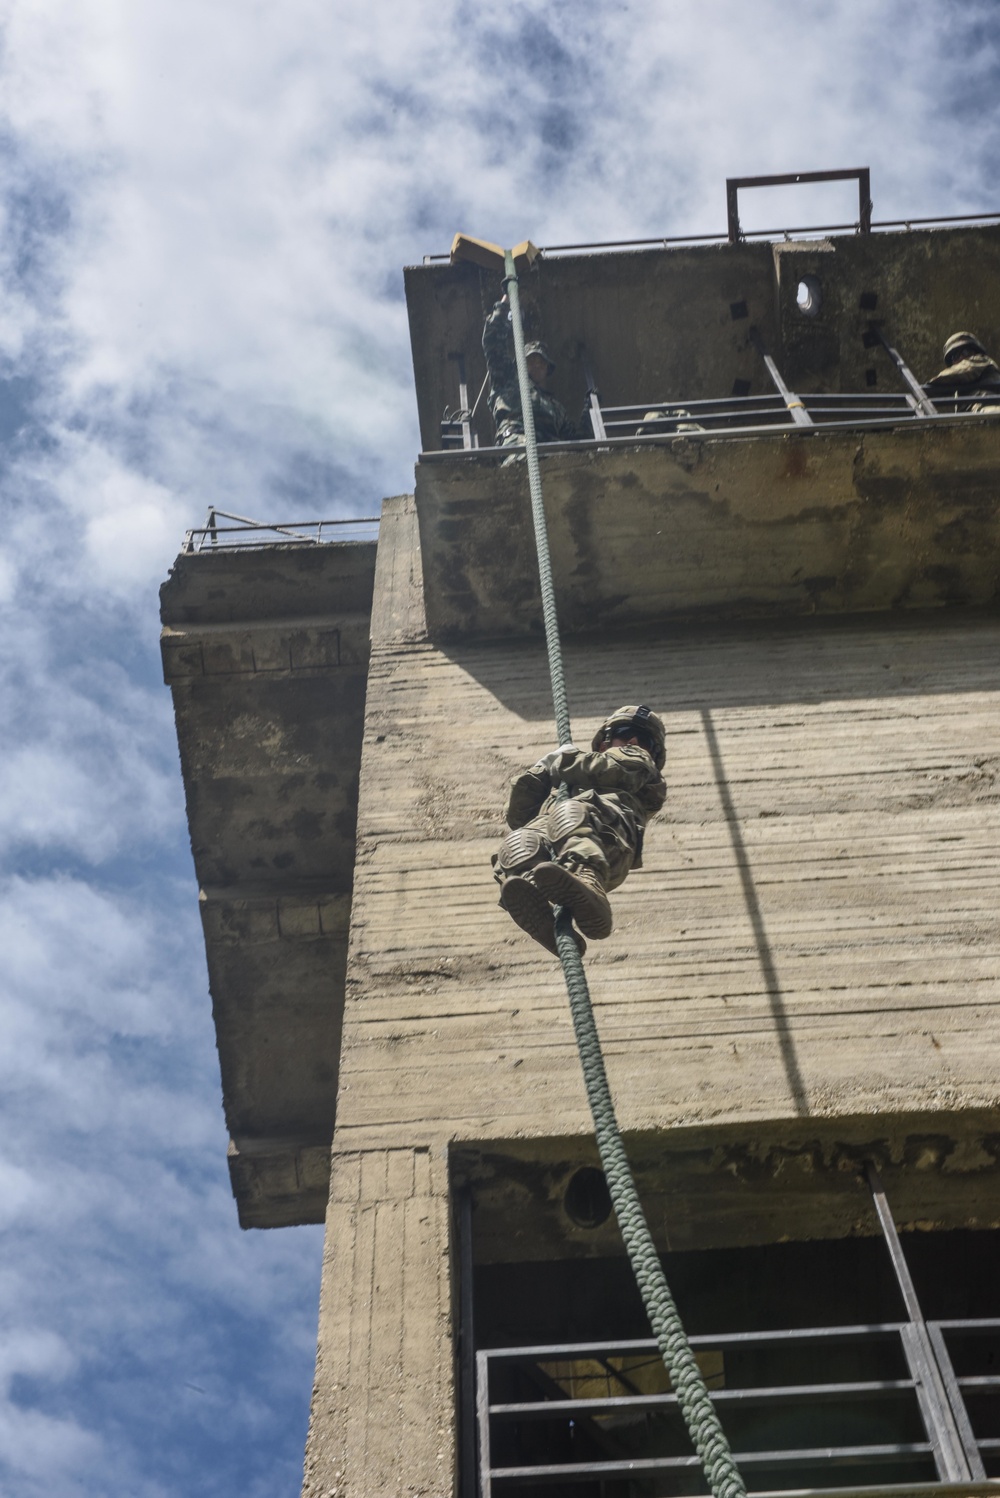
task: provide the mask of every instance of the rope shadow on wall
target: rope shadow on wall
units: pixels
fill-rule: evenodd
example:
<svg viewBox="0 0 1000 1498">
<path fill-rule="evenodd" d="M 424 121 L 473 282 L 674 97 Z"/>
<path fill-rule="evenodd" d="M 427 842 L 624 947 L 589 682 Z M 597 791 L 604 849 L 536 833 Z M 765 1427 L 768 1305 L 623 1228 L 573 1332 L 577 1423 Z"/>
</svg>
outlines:
<svg viewBox="0 0 1000 1498">
<path fill-rule="evenodd" d="M 718 740 L 710 710 L 703 708 L 701 714 L 704 731 L 740 877 L 744 899 L 753 930 L 761 970 L 771 1010 L 786 1077 L 796 1113 L 801 1116 L 809 1116 L 810 1109 L 782 992 L 737 814 L 730 790 Z"/>
</svg>

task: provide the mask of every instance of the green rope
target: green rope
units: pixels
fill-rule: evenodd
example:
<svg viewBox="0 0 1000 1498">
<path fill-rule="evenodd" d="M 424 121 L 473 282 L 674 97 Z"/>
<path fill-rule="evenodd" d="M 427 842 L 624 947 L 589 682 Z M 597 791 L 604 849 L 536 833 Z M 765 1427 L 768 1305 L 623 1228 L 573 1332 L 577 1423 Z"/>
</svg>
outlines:
<svg viewBox="0 0 1000 1498">
<path fill-rule="evenodd" d="M 646 1220 L 615 1115 L 583 962 L 572 934 L 572 916 L 565 908 L 556 907 L 555 931 L 599 1153 L 621 1233 L 652 1329 L 690 1435 L 715 1498 L 746 1498 L 746 1489 L 689 1343 Z M 505 282 L 510 302 L 546 641 L 558 742 L 571 743 L 571 731 L 546 524 L 517 281 L 512 253 L 505 251 Z M 564 784 L 559 794 L 569 794 Z"/>
</svg>

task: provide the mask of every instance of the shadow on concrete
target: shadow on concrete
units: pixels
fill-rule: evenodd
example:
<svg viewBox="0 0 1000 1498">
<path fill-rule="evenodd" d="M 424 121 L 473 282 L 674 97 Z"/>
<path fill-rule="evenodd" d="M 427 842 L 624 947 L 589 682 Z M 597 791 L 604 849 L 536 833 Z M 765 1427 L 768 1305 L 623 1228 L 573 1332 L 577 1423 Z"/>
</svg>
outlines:
<svg viewBox="0 0 1000 1498">
<path fill-rule="evenodd" d="M 752 925 L 761 969 L 773 1017 L 789 1088 L 797 1115 L 807 1116 L 810 1110 L 784 1003 L 784 999 L 740 828 L 739 820 L 732 798 L 712 717 L 708 709 L 703 709 L 701 716 L 719 793 L 741 881 L 746 908 Z"/>
<path fill-rule="evenodd" d="M 644 700 L 664 715 L 765 704 L 773 707 L 866 699 L 878 702 L 995 689 L 999 616 L 993 610 L 938 610 L 923 612 L 700 625 L 571 637 L 562 642 L 574 731 L 581 738 L 621 702 Z M 539 749 L 545 748 L 546 730 L 553 719 L 544 639 L 450 643 L 434 643 L 510 711 L 540 727 Z"/>
</svg>

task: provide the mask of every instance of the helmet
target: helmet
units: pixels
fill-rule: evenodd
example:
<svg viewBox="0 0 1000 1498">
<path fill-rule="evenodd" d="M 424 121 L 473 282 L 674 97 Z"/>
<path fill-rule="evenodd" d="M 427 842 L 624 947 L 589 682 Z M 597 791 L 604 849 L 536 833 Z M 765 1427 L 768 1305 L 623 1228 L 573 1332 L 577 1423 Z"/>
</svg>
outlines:
<svg viewBox="0 0 1000 1498">
<path fill-rule="evenodd" d="M 663 769 L 666 757 L 665 730 L 662 720 L 645 705 L 622 707 L 607 717 L 597 731 L 592 742 L 592 748 L 599 752 L 613 736 L 612 730 L 619 726 L 626 728 L 640 738 L 648 740 L 647 746 L 658 769 Z"/>
<path fill-rule="evenodd" d="M 550 356 L 546 346 L 542 341 L 532 341 L 525 344 L 525 355 L 526 359 L 530 357 L 534 354 L 541 356 L 547 362 L 549 374 L 553 372 L 557 366 Z"/>
<path fill-rule="evenodd" d="M 944 344 L 943 355 L 946 366 L 949 361 L 949 355 L 962 348 L 968 347 L 980 354 L 984 355 L 986 351 L 976 337 L 968 331 L 960 331 L 951 335 Z"/>
</svg>

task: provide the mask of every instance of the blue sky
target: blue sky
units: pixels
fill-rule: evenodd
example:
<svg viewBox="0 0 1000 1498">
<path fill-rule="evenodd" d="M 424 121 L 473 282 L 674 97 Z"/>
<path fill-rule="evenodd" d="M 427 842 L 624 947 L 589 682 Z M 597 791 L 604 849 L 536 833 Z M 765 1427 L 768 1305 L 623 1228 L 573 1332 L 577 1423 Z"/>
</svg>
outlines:
<svg viewBox="0 0 1000 1498">
<path fill-rule="evenodd" d="M 876 218 L 997 210 L 997 6 L 753 1 L 507 4 L 493 12 L 462 0 L 371 0 L 366 8 L 336 0 L 5 0 L 0 7 L 0 662 L 4 705 L 0 762 L 0 1069 L 0 1492 L 17 1498 L 296 1498 L 314 1354 L 321 1229 L 241 1234 L 229 1194 L 219 1082 L 170 704 L 159 675 L 157 593 L 186 527 L 200 523 L 209 502 L 268 520 L 373 513 L 381 497 L 410 488 L 417 437 L 400 269 L 465 230 L 500 242 L 557 242 L 717 231 L 725 225 L 725 176 L 870 164 Z M 850 187 L 746 203 L 746 225 L 853 217 Z"/>
</svg>

